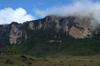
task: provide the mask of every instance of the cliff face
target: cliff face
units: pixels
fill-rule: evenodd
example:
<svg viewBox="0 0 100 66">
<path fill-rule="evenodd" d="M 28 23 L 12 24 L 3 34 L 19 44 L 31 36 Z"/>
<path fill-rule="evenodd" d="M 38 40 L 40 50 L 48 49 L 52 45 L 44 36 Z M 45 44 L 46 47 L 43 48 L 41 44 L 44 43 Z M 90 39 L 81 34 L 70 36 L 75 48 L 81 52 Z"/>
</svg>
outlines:
<svg viewBox="0 0 100 66">
<path fill-rule="evenodd" d="M 8 40 L 8 43 L 13 44 L 18 44 L 22 42 L 24 42 L 28 39 L 31 38 L 36 39 L 37 37 L 36 33 L 35 32 L 40 30 L 41 31 L 46 31 L 50 30 L 48 31 L 53 31 L 64 34 L 69 35 L 77 39 L 78 38 L 88 38 L 92 37 L 93 33 L 98 34 L 98 31 L 94 27 L 92 23 L 93 19 L 89 17 L 62 17 L 52 16 L 48 16 L 42 19 L 32 21 L 24 22 L 23 24 L 19 24 L 16 22 L 12 22 L 11 24 L 5 25 L 0 25 L 0 37 L 1 43 L 5 43 L 5 41 L 3 41 L 4 39 Z"/>
</svg>

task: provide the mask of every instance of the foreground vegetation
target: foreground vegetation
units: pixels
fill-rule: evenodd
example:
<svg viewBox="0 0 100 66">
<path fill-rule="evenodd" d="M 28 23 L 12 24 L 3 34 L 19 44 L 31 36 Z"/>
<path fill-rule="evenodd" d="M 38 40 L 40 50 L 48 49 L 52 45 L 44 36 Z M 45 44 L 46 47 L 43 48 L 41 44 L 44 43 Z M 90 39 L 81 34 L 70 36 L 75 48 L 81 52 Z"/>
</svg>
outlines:
<svg viewBox="0 0 100 66">
<path fill-rule="evenodd" d="M 100 55 L 86 56 L 78 56 L 64 55 L 53 55 L 41 57 L 35 56 L 21 55 L 17 54 L 11 55 L 7 55 L 1 54 L 0 57 L 0 66 L 100 66 Z"/>
</svg>

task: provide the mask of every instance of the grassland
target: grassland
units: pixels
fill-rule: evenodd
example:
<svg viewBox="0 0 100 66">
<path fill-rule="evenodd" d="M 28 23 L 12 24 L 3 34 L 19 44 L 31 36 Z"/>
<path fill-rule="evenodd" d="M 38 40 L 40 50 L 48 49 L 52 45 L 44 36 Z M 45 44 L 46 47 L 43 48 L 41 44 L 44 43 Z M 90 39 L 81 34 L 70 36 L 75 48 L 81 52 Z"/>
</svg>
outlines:
<svg viewBox="0 0 100 66">
<path fill-rule="evenodd" d="M 65 55 L 59 55 L 59 54 L 42 57 L 35 56 L 23 55 L 16 54 L 12 55 L 7 55 L 1 54 L 0 57 L 0 66 L 100 66 L 100 55 L 85 56 L 79 56 Z"/>
</svg>

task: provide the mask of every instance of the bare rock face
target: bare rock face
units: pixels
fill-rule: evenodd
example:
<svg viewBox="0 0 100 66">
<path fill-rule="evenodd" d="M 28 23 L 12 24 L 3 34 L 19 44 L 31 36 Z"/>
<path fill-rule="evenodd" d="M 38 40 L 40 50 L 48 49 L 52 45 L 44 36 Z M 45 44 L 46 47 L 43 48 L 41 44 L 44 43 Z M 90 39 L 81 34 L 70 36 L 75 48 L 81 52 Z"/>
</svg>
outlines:
<svg viewBox="0 0 100 66">
<path fill-rule="evenodd" d="M 82 31 L 83 35 L 82 33 L 83 38 L 87 37 L 92 36 L 92 33 L 95 29 L 92 23 L 92 21 L 93 19 L 89 17 L 83 17 L 81 18 L 77 18 L 75 19 L 75 23 L 77 27 L 80 27 L 83 32 Z"/>
<path fill-rule="evenodd" d="M 42 24 L 40 20 L 39 23 L 39 24 L 37 28 L 39 31 L 42 27 Z"/>
<path fill-rule="evenodd" d="M 52 16 L 48 16 L 42 19 L 30 21 L 26 22 L 22 24 L 19 24 L 14 22 L 10 24 L 5 27 L 4 27 L 1 25 L 0 24 L 1 30 L 0 28 L 1 33 L 0 31 L 1 35 L 0 33 L 1 38 L 0 40 L 8 39 L 6 38 L 8 37 L 10 45 L 11 44 L 19 44 L 19 43 L 27 41 L 27 39 L 31 39 L 36 40 L 38 38 L 37 31 L 45 31 L 43 32 L 50 31 L 54 31 L 58 33 L 63 33 L 61 34 L 69 35 L 76 39 L 79 38 L 89 38 L 93 36 L 93 33 L 98 34 L 100 31 L 98 31 L 96 27 L 95 28 L 93 24 L 94 22 L 94 21 L 92 17 L 78 17 L 72 16 L 74 17 L 69 16 L 71 17 L 66 17 Z"/>
<path fill-rule="evenodd" d="M 83 38 L 83 36 L 82 31 L 74 27 L 71 27 L 69 31 L 69 35 L 70 35 L 75 38 Z"/>
<path fill-rule="evenodd" d="M 9 37 L 10 44 L 16 44 L 17 43 L 17 39 L 21 37 L 22 37 L 22 31 L 20 31 L 13 23 L 12 26 L 9 36 L 10 38 Z"/>
<path fill-rule="evenodd" d="M 29 28 L 32 30 L 34 30 L 34 23 L 32 22 L 29 23 Z"/>
<path fill-rule="evenodd" d="M 69 28 L 67 24 L 68 24 L 68 22 L 66 23 L 65 24 L 63 28 L 64 34 L 65 32 L 68 36 Z"/>
</svg>

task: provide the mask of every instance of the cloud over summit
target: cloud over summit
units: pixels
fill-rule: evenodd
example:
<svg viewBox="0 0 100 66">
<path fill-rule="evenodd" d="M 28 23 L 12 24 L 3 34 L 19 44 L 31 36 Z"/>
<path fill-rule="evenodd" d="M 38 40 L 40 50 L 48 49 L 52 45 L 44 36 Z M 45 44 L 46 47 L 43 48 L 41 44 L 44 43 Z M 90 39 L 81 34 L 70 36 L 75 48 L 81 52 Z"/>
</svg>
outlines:
<svg viewBox="0 0 100 66">
<path fill-rule="evenodd" d="M 26 21 L 33 20 L 36 18 L 31 15 L 29 13 L 28 15 L 25 9 L 21 8 L 19 8 L 15 9 L 15 10 L 9 7 L 10 8 L 1 9 L 0 12 L 0 24 L 8 24 L 12 22 L 13 21 L 15 21 L 19 23 L 22 23 Z"/>
<path fill-rule="evenodd" d="M 45 10 L 38 10 L 37 8 L 36 12 L 37 14 L 43 17 L 49 15 L 56 15 L 64 17 L 65 16 L 92 16 L 95 20 L 96 21 L 100 23 L 100 2 L 99 1 L 95 2 L 94 2 L 91 0 L 87 0 L 81 1 L 83 0 L 76 0 L 78 1 L 74 1 L 72 4 L 66 5 L 68 4 L 64 5 L 63 5 L 59 7 L 55 7 L 49 8 Z"/>
</svg>

